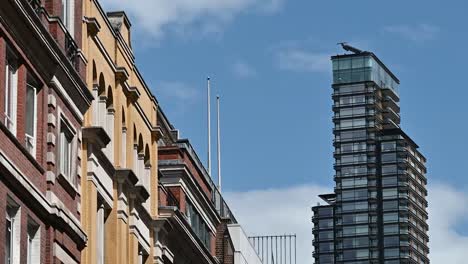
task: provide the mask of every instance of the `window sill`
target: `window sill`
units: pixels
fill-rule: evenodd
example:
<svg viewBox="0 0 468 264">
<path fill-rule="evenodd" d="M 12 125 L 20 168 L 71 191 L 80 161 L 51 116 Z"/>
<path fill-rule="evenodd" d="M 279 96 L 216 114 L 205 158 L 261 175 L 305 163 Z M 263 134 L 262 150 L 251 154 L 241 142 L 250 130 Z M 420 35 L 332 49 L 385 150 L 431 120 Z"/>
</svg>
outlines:
<svg viewBox="0 0 468 264">
<path fill-rule="evenodd" d="M 69 181 L 67 177 L 66 177 L 61 173 L 58 174 L 57 180 L 67 192 L 68 193 L 73 197 L 75 197 L 78 193 L 78 191 L 76 187 Z"/>
<path fill-rule="evenodd" d="M 42 175 L 46 172 L 45 170 L 32 154 L 28 151 L 24 145 L 20 143 L 17 137 L 7 128 L 3 122 L 0 122 L 0 130 L 2 130 L 6 135 L 16 146 L 35 167 L 39 170 Z"/>
</svg>

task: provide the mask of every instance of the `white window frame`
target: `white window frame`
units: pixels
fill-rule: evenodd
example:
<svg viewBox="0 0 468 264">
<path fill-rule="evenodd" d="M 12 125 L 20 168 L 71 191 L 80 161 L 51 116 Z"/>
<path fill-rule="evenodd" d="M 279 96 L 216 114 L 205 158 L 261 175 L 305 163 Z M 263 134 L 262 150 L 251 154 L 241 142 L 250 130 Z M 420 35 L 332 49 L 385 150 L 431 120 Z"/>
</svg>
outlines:
<svg viewBox="0 0 468 264">
<path fill-rule="evenodd" d="M 97 249 L 97 256 L 98 254 L 97 264 L 104 264 L 105 260 L 105 207 L 103 203 L 101 202 L 102 203 L 98 203 L 97 207 L 98 207 L 96 220 L 97 230 L 97 240 L 98 244 Z"/>
<path fill-rule="evenodd" d="M 7 128 L 16 136 L 17 122 L 17 98 L 18 76 L 18 69 L 16 59 L 12 53 L 7 47 L 7 54 L 5 74 L 5 112 L 4 110 L 5 118 L 5 123 Z"/>
<path fill-rule="evenodd" d="M 68 120 L 61 114 L 61 110 L 59 109 L 59 113 L 60 119 L 58 135 L 58 160 L 57 158 L 59 174 L 63 176 L 72 186 L 72 187 L 76 187 L 76 168 L 77 136 L 77 132 L 72 126 Z M 64 133 L 70 133 L 71 137 L 71 140 L 69 145 L 69 149 L 67 157 L 69 160 L 67 168 L 62 167 L 64 166 L 63 160 L 65 160 L 64 153 Z M 62 131 L 62 128 L 64 128 L 68 131 Z M 69 171 L 64 171 L 66 169 Z"/>
<path fill-rule="evenodd" d="M 9 199 L 7 206 L 6 219 L 10 221 L 11 234 L 10 241 L 10 259 L 8 260 L 5 254 L 5 264 L 20 264 L 20 250 L 21 228 L 21 222 L 20 207 Z M 7 253 L 6 250 L 5 248 L 5 253 Z"/>
<path fill-rule="evenodd" d="M 60 165 L 60 173 L 66 178 L 71 181 L 72 172 L 71 168 L 72 160 L 72 153 L 73 135 L 71 131 L 72 130 L 69 130 L 67 125 L 62 121 L 60 125 L 61 126 L 60 131 L 60 137 L 59 158 L 61 162 Z M 64 148 L 67 147 L 66 149 Z"/>
<path fill-rule="evenodd" d="M 75 1 L 73 0 L 62 0 L 63 23 L 64 25 L 67 29 L 72 37 L 74 37 L 74 19 L 75 17 L 73 11 L 74 13 L 75 7 Z"/>
<path fill-rule="evenodd" d="M 37 134 L 37 88 L 33 85 L 29 83 L 28 82 L 26 89 L 33 89 L 34 95 L 33 116 L 33 134 L 31 135 L 28 134 L 26 130 L 25 134 L 26 142 L 26 147 L 30 153 L 34 157 L 36 157 Z M 26 103 L 28 103 L 27 101 L 26 99 Z M 25 114 L 28 115 L 28 113 Z M 27 120 L 27 118 L 24 119 Z M 26 126 L 27 128 L 27 123 Z"/>
<path fill-rule="evenodd" d="M 5 262 L 6 264 L 10 264 L 13 257 L 13 248 L 14 243 L 13 239 L 14 235 L 14 218 L 11 217 L 10 212 L 9 214 L 7 209 L 6 218 L 6 227 L 5 231 L 11 235 L 9 237 L 5 236 L 5 242 L 9 241 L 9 249 L 8 251 L 5 244 Z"/>
<path fill-rule="evenodd" d="M 41 258 L 41 238 L 40 234 L 41 232 L 40 225 L 39 225 L 32 220 L 28 218 L 27 243 L 27 264 L 40 264 Z"/>
</svg>

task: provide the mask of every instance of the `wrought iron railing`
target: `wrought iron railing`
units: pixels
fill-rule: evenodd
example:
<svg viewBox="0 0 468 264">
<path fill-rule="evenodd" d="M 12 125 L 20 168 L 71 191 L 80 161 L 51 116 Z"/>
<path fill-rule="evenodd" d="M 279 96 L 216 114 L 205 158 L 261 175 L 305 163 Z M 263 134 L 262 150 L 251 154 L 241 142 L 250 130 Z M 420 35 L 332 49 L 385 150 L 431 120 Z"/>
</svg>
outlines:
<svg viewBox="0 0 468 264">
<path fill-rule="evenodd" d="M 37 15 L 39 15 L 42 9 L 42 5 L 41 0 L 28 0 L 29 3 L 34 10 Z"/>
<path fill-rule="evenodd" d="M 72 36 L 67 32 L 65 34 L 65 53 L 68 59 L 75 68 L 79 67 L 78 66 L 77 60 L 78 56 L 78 47 Z"/>
</svg>

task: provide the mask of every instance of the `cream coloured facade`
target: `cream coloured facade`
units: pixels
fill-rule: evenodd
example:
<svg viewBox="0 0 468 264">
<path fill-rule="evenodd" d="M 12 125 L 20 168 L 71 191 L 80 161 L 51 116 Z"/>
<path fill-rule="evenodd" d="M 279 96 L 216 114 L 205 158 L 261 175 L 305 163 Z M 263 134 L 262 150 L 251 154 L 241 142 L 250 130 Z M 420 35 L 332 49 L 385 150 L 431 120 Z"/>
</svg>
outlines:
<svg viewBox="0 0 468 264">
<path fill-rule="evenodd" d="M 81 221 L 88 238 L 87 246 L 82 252 L 82 262 L 91 264 L 98 263 L 153 263 L 154 245 L 153 223 L 158 213 L 157 141 L 161 133 L 157 126 L 157 102 L 137 70 L 131 45 L 130 23 L 124 12 L 105 13 L 96 0 L 83 0 L 82 52 L 87 61 L 87 84 L 95 99 L 85 117 L 83 132 L 82 176 L 81 189 L 82 194 Z"/>
</svg>

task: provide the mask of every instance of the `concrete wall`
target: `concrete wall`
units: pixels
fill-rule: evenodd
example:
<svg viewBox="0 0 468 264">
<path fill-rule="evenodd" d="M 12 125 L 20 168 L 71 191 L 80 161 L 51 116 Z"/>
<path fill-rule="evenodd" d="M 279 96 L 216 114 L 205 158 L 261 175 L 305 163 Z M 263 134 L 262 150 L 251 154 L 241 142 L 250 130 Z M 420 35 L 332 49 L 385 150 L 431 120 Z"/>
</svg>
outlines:
<svg viewBox="0 0 468 264">
<path fill-rule="evenodd" d="M 232 241 L 234 249 L 234 264 L 262 264 L 260 259 L 241 226 L 238 224 L 229 224 L 228 227 L 228 231 Z"/>
</svg>

